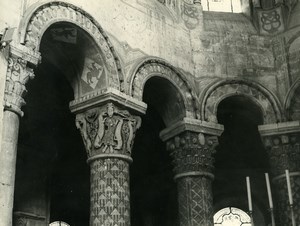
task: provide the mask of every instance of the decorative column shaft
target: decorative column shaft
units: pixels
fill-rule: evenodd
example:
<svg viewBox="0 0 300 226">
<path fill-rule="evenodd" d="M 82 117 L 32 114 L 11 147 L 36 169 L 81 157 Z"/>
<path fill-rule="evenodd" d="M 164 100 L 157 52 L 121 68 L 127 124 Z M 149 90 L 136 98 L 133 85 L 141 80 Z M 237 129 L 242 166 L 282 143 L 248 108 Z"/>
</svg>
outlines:
<svg viewBox="0 0 300 226">
<path fill-rule="evenodd" d="M 12 225 L 12 217 L 15 177 L 16 164 L 19 123 L 19 119 L 23 114 L 21 108 L 25 103 L 23 96 L 26 91 L 25 85 L 29 79 L 33 78 L 34 74 L 32 69 L 28 67 L 26 57 L 18 55 L 11 54 L 8 60 L 8 64 L 6 78 L 4 101 L 3 126 L 2 141 L 0 153 L 0 225 L 8 226 Z"/>
<path fill-rule="evenodd" d="M 90 225 L 97 226 L 130 226 L 130 202 L 129 179 L 129 165 L 132 161 L 131 156 L 131 151 L 136 131 L 140 127 L 141 123 L 140 117 L 131 115 L 128 111 L 121 110 L 111 102 L 99 107 L 93 108 L 77 115 L 76 120 L 76 125 L 80 130 L 86 149 L 91 170 L 90 213 Z"/>
<path fill-rule="evenodd" d="M 293 200 L 293 207 L 296 223 L 300 223 L 300 147 L 300 124 L 299 120 L 294 122 L 290 122 L 275 124 L 260 126 L 259 129 L 264 142 L 265 147 L 268 153 L 270 162 L 272 176 L 276 194 L 276 202 L 277 206 L 276 213 L 278 225 L 292 225 L 291 216 L 291 210 L 289 206 L 289 199 L 285 171 L 289 169 Z"/>
<path fill-rule="evenodd" d="M 161 133 L 162 140 L 167 141 L 167 148 L 171 153 L 173 159 L 175 176 L 174 178 L 177 182 L 178 192 L 179 216 L 180 226 L 213 226 L 213 206 L 212 183 L 214 178 L 213 171 L 213 165 L 214 159 L 212 155 L 215 151 L 215 148 L 218 143 L 218 138 L 223 130 L 223 126 L 216 124 L 209 124 L 196 120 L 184 119 L 184 121 L 177 124 L 173 128 L 168 128 Z"/>
</svg>

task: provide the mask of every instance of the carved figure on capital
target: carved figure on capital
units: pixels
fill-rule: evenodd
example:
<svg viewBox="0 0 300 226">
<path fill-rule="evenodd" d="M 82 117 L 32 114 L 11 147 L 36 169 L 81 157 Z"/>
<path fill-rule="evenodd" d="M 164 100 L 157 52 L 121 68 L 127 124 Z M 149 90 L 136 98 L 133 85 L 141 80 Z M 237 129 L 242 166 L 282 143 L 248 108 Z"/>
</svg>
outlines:
<svg viewBox="0 0 300 226">
<path fill-rule="evenodd" d="M 27 91 L 25 86 L 28 80 L 34 78 L 34 76 L 33 69 L 27 66 L 27 61 L 19 57 L 11 56 L 8 60 L 8 64 L 6 77 L 5 94 L 5 108 L 7 109 L 11 109 L 18 112 L 19 113 L 21 112 L 21 108 L 25 103 L 23 96 L 26 92 Z"/>
<path fill-rule="evenodd" d="M 140 117 L 136 116 L 132 116 L 128 111 L 124 110 L 119 110 L 113 103 L 109 103 L 105 106 L 89 110 L 85 113 L 78 114 L 76 118 L 76 122 L 77 128 L 81 130 L 81 132 L 86 148 L 89 158 L 96 154 L 119 154 L 130 155 L 136 130 L 140 127 L 141 123 Z"/>
<path fill-rule="evenodd" d="M 195 171 L 199 172 L 212 172 L 214 160 L 213 155 L 215 153 L 215 149 L 218 144 L 218 140 L 217 136 L 207 135 L 202 133 L 190 132 L 187 131 L 173 138 L 167 142 L 167 148 L 171 153 L 172 158 L 173 156 L 174 170 L 177 174 Z"/>
</svg>

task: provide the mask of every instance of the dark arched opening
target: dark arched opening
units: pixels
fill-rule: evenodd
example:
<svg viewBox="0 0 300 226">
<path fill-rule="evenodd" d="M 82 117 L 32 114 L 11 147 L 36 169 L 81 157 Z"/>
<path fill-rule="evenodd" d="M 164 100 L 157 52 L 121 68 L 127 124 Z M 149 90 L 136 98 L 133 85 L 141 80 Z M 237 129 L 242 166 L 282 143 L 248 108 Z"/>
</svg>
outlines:
<svg viewBox="0 0 300 226">
<path fill-rule="evenodd" d="M 267 154 L 263 146 L 257 126 L 263 124 L 263 116 L 261 108 L 249 98 L 241 95 L 226 98 L 218 104 L 217 118 L 219 123 L 224 125 L 224 131 L 219 140 L 219 145 L 215 157 L 215 180 L 213 184 L 214 202 L 216 210 L 230 206 L 235 206 L 245 211 L 248 210 L 247 194 L 246 189 L 246 184 L 245 180 L 246 176 L 250 176 L 252 188 L 252 192 L 254 207 L 254 217 L 257 225 L 264 225 L 267 212 L 268 200 L 265 186 L 264 173 L 269 171 L 269 166 Z"/>
<path fill-rule="evenodd" d="M 80 135 L 75 125 L 75 116 L 69 111 L 69 102 L 74 99 L 74 93 L 78 91 L 77 78 L 82 72 L 87 48 L 92 45 L 83 30 L 69 23 L 56 23 L 49 27 L 43 36 L 40 47 L 42 62 L 35 71 L 35 79 L 28 84 L 27 88 L 29 92 L 25 99 L 27 103 L 23 109 L 25 114 L 21 121 L 19 138 L 14 213 L 26 215 L 29 220 L 28 225 L 47 224 L 54 221 L 62 221 L 67 222 L 71 225 L 89 225 L 89 191 L 90 187 L 89 176 L 89 168 L 87 163 L 85 149 Z M 69 31 L 65 35 L 57 36 L 57 31 Z"/>
<path fill-rule="evenodd" d="M 148 106 L 146 114 L 142 118 L 142 126 L 136 134 L 135 143 L 133 150 L 133 163 L 130 170 L 131 184 L 131 208 L 132 226 L 176 226 L 178 221 L 177 210 L 178 212 L 177 201 L 177 193 L 176 184 L 173 179 L 172 164 L 172 160 L 165 148 L 165 144 L 159 139 L 159 132 L 165 128 L 167 124 L 175 120 L 168 112 L 176 113 L 168 110 L 168 105 L 170 108 L 172 101 L 176 99 L 175 87 L 166 80 L 158 77 L 153 77 L 147 81 L 144 90 L 143 100 Z M 182 112 L 175 112 L 179 115 L 182 115 Z"/>
</svg>

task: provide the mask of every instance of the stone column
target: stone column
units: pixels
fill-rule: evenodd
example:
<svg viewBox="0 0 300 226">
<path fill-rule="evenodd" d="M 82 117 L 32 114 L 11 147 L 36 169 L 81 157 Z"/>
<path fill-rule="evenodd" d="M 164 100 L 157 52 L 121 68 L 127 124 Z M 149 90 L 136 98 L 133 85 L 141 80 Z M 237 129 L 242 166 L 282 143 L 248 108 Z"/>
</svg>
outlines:
<svg viewBox="0 0 300 226">
<path fill-rule="evenodd" d="M 108 101 L 107 103 L 103 103 L 99 106 L 90 108 L 82 113 L 77 114 L 76 119 L 76 125 L 80 130 L 86 149 L 91 172 L 90 177 L 91 186 L 90 195 L 90 225 L 97 226 L 130 226 L 130 201 L 129 178 L 129 165 L 132 161 L 131 155 L 131 151 L 136 131 L 140 127 L 141 123 L 140 117 L 131 114 L 125 110 L 121 110 L 123 105 Z"/>
<path fill-rule="evenodd" d="M 291 220 L 291 210 L 289 206 L 289 201 L 285 171 L 287 168 L 290 172 L 291 183 L 293 199 L 293 207 L 297 226 L 300 222 L 300 148 L 300 121 L 292 121 L 294 122 L 289 122 L 259 126 L 259 130 L 261 134 L 265 147 L 268 153 L 273 180 L 272 180 L 275 190 L 275 214 L 278 225 L 292 225 Z"/>
<path fill-rule="evenodd" d="M 23 114 L 21 107 L 25 102 L 22 97 L 26 90 L 25 85 L 30 78 L 33 78 L 33 70 L 28 67 L 28 62 L 24 56 L 18 52 L 18 55 L 14 49 L 13 51 L 17 55 L 11 54 L 8 60 L 8 64 L 6 78 L 4 101 L 3 124 L 2 140 L 0 154 L 0 221 L 0 225 L 8 226 L 12 225 L 12 215 L 14 191 L 15 177 L 16 164 L 19 123 L 19 119 Z"/>
<path fill-rule="evenodd" d="M 216 124 L 202 122 L 198 120 L 184 119 L 183 121 L 178 123 L 171 128 L 168 128 L 161 132 L 161 138 L 165 141 L 167 141 L 167 150 L 169 150 L 173 159 L 175 176 L 174 179 L 176 180 L 178 188 L 178 194 L 179 214 L 180 226 L 213 226 L 213 206 L 212 183 L 214 178 L 213 171 L 213 164 L 214 160 L 213 155 L 215 148 L 218 143 L 218 136 L 220 136 L 223 131 L 223 126 Z"/>
</svg>

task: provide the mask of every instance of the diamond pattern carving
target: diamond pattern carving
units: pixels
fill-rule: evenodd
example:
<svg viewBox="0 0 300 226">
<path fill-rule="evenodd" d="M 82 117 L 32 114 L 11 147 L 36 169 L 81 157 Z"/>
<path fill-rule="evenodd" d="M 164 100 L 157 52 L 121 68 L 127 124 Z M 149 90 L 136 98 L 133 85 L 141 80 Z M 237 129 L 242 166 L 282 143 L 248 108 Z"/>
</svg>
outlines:
<svg viewBox="0 0 300 226">
<path fill-rule="evenodd" d="M 179 212 L 180 226 L 209 226 L 213 225 L 213 201 L 211 185 L 211 180 L 207 178 L 203 177 L 185 177 L 178 180 L 178 190 Z"/>
</svg>

